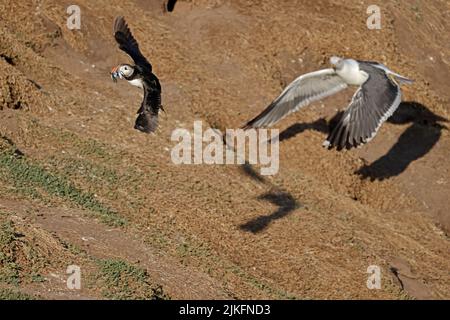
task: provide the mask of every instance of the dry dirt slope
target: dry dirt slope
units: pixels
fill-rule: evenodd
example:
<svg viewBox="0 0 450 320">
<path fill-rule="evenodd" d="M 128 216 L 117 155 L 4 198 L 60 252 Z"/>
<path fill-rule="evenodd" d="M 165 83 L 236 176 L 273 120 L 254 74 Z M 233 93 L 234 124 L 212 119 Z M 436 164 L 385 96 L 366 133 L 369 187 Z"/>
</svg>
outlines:
<svg viewBox="0 0 450 320">
<path fill-rule="evenodd" d="M 50 1 L 1 2 L 0 7 L 0 86 L 0 182 L 1 256 L 0 285 L 2 298 L 168 298 L 372 298 L 450 298 L 449 193 L 450 141 L 445 119 L 450 119 L 448 86 L 450 66 L 450 7 L 447 1 L 383 1 L 383 30 L 369 31 L 365 26 L 367 1 L 244 1 L 179 1 L 173 13 L 163 13 L 161 1 L 77 1 L 82 11 L 82 30 L 72 32 L 65 27 L 68 1 Z M 257 175 L 258 168 L 231 166 L 175 166 L 170 162 L 171 135 L 173 128 L 190 127 L 197 118 L 218 129 L 237 127 L 260 111 L 296 75 L 325 66 L 329 57 L 333 54 L 383 62 L 400 73 L 416 79 L 415 85 L 405 88 L 405 103 L 372 143 L 360 150 L 346 152 L 324 151 L 320 146 L 327 130 L 326 121 L 348 102 L 351 92 L 315 104 L 279 124 L 281 132 L 281 167 L 278 175 L 263 179 Z M 157 136 L 145 136 L 132 129 L 135 110 L 141 101 L 140 93 L 123 83 L 115 85 L 109 80 L 109 68 L 128 59 L 113 44 L 111 22 L 119 13 L 129 18 L 132 30 L 163 84 L 163 100 L 167 113 Z M 70 291 L 65 288 L 65 271 L 69 263 L 82 266 L 82 291 Z M 382 269 L 382 290 L 370 291 L 366 287 L 368 265 L 379 265 Z"/>
</svg>

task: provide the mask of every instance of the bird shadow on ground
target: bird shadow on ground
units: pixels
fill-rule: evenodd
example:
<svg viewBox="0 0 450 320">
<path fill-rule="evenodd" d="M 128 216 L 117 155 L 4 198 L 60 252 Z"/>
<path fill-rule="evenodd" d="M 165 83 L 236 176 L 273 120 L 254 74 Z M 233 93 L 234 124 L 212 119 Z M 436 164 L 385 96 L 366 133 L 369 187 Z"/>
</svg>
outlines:
<svg viewBox="0 0 450 320">
<path fill-rule="evenodd" d="M 295 210 L 301 207 L 301 204 L 289 193 L 281 189 L 256 171 L 251 164 L 246 163 L 240 167 L 242 172 L 257 182 L 270 186 L 271 190 L 268 192 L 258 197 L 257 199 L 267 201 L 277 206 L 279 208 L 269 215 L 263 215 L 255 218 L 239 226 L 241 230 L 255 234 L 261 232 L 267 228 L 273 221 L 286 217 Z"/>
<path fill-rule="evenodd" d="M 379 180 L 388 179 L 399 175 L 406 170 L 412 162 L 421 158 L 427 154 L 436 144 L 442 136 L 442 130 L 448 130 L 448 128 L 438 122 L 448 122 L 448 120 L 435 114 L 422 104 L 415 102 L 403 102 L 395 113 L 387 122 L 400 125 L 411 123 L 388 153 L 376 160 L 371 165 L 366 165 L 354 172 L 364 179 Z M 282 141 L 288 140 L 307 130 L 315 130 L 327 134 L 332 131 L 339 121 L 344 111 L 340 111 L 328 122 L 323 118 L 311 123 L 298 123 L 293 125 L 280 133 L 279 140 Z"/>
<path fill-rule="evenodd" d="M 422 104 L 415 102 L 403 102 L 395 113 L 387 122 L 400 125 L 411 123 L 388 153 L 369 165 L 365 165 L 355 172 L 364 179 L 379 180 L 387 179 L 400 174 L 405 171 L 412 162 L 425 156 L 436 144 L 442 136 L 442 131 L 449 129 L 438 122 L 448 122 L 448 120 L 435 114 Z M 274 221 L 285 217 L 301 206 L 290 193 L 281 190 L 258 173 L 249 163 L 240 166 L 243 173 L 258 182 L 272 185 L 273 190 L 258 197 L 258 199 L 270 202 L 279 208 L 272 213 L 258 217 L 240 226 L 241 230 L 256 234 L 264 230 Z M 316 130 L 327 134 L 337 123 L 344 112 L 339 112 L 327 123 L 324 118 L 311 123 L 301 124 L 295 124 L 282 132 L 279 137 L 280 141 L 288 140 L 307 130 Z"/>
<path fill-rule="evenodd" d="M 289 140 L 302 133 L 307 130 L 313 130 L 325 133 L 328 133 L 328 126 L 327 121 L 323 118 L 322 118 L 310 123 L 298 123 L 294 124 L 280 133 L 279 138 L 280 142 Z"/>
<path fill-rule="evenodd" d="M 415 102 L 404 102 L 399 107 L 395 114 L 387 121 L 391 123 L 400 125 L 412 123 L 402 134 L 393 147 L 389 150 L 387 154 L 379 158 L 369 165 L 365 165 L 354 173 L 360 175 L 363 179 L 380 180 L 388 179 L 399 175 L 406 170 L 412 162 L 421 158 L 431 151 L 441 137 L 443 130 L 449 129 L 438 122 L 448 122 L 448 120 L 435 114 L 422 104 Z"/>
<path fill-rule="evenodd" d="M 278 190 L 274 190 L 262 195 L 257 198 L 260 200 L 265 200 L 277 206 L 279 208 L 269 215 L 260 216 L 240 226 L 240 229 L 249 232 L 256 234 L 264 230 L 274 221 L 285 217 L 291 213 L 296 209 L 300 207 L 300 204 L 296 201 L 292 195 L 286 192 Z"/>
<path fill-rule="evenodd" d="M 265 178 L 254 169 L 252 165 L 247 162 L 246 163 L 240 166 L 240 168 L 243 173 L 251 178 L 256 181 L 262 183 L 267 184 L 268 182 Z"/>
</svg>

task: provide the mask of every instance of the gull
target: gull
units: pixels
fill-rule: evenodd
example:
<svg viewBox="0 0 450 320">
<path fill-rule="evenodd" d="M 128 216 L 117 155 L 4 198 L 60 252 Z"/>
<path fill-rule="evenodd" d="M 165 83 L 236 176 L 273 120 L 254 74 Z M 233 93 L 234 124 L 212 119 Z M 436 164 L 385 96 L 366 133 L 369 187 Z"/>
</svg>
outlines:
<svg viewBox="0 0 450 320">
<path fill-rule="evenodd" d="M 413 81 L 390 70 L 384 65 L 376 62 L 347 59 L 334 56 L 330 60 L 331 68 L 308 73 L 297 78 L 263 111 L 243 127 L 244 129 L 269 127 L 275 124 L 290 114 L 297 111 L 313 102 L 333 95 L 351 86 L 358 87 L 349 105 L 344 112 L 338 123 L 331 131 L 323 146 L 329 149 L 334 147 L 339 150 L 362 146 L 370 141 L 375 137 L 381 126 L 395 111 L 401 103 L 402 98 L 401 85 L 414 83 Z"/>
</svg>

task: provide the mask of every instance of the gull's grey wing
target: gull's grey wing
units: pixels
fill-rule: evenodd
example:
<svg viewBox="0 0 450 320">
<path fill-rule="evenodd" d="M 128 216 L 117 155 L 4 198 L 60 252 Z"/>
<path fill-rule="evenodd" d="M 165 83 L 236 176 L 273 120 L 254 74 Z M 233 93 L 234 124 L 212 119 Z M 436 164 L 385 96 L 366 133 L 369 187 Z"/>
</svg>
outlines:
<svg viewBox="0 0 450 320">
<path fill-rule="evenodd" d="M 365 66 L 370 65 L 377 68 L 382 70 L 388 75 L 393 77 L 398 84 L 402 85 L 406 84 L 407 85 L 413 84 L 414 80 L 408 78 L 392 71 L 388 67 L 383 64 L 377 62 L 369 61 L 357 61 L 361 64 L 359 65 Z"/>
<path fill-rule="evenodd" d="M 148 60 L 143 56 L 139 48 L 139 46 L 136 40 L 133 36 L 123 16 L 118 16 L 120 17 L 116 17 L 114 24 L 114 36 L 116 41 L 119 45 L 119 48 L 129 55 L 135 62 L 136 66 L 140 68 L 142 72 L 146 73 L 150 73 L 152 71 L 152 67 Z"/>
<path fill-rule="evenodd" d="M 401 103 L 402 95 L 399 85 L 392 80 L 383 70 L 374 66 L 365 65 L 360 68 L 369 74 L 369 78 L 357 91 L 354 95 L 350 104 L 343 114 L 340 120 L 336 126 L 331 132 L 323 146 L 330 148 L 335 147 L 339 150 L 345 148 L 349 149 L 366 143 L 373 139 L 381 126 L 396 110 Z"/>
<path fill-rule="evenodd" d="M 135 129 L 147 133 L 151 133 L 156 131 L 158 124 L 158 118 L 159 110 L 162 109 L 161 100 L 161 89 L 160 84 L 158 79 L 154 75 L 154 79 L 151 80 L 156 82 L 151 86 L 144 84 L 144 97 L 140 108 L 138 111 L 138 116 L 135 123 Z"/>
<path fill-rule="evenodd" d="M 299 77 L 295 80 L 283 91 L 279 97 L 275 100 L 261 113 L 243 127 L 244 129 L 266 127 L 273 125 L 288 115 L 313 102 L 328 97 L 348 87 L 343 79 L 337 75 L 334 69 L 326 69 L 306 74 Z"/>
</svg>

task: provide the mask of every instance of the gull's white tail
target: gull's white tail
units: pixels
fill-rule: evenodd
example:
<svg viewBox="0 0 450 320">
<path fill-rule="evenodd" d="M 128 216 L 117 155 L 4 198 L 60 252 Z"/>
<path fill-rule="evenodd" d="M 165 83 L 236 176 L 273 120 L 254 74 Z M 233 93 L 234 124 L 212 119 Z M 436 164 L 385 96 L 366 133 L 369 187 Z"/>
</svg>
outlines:
<svg viewBox="0 0 450 320">
<path fill-rule="evenodd" d="M 392 72 L 392 76 L 394 76 L 395 80 L 397 80 L 400 85 L 406 84 L 404 85 L 410 85 L 414 83 L 414 80 L 412 80 L 403 76 L 400 75 Z"/>
</svg>

